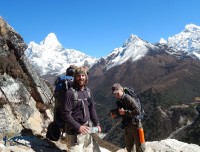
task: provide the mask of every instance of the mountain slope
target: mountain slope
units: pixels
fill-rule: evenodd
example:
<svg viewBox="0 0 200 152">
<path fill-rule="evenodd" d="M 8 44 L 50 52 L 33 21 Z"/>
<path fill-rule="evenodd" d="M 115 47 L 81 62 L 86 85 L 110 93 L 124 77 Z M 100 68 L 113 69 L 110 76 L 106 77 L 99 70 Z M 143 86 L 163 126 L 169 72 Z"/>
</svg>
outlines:
<svg viewBox="0 0 200 152">
<path fill-rule="evenodd" d="M 51 101 L 53 95 L 48 85 L 39 76 L 24 54 L 24 50 L 28 47 L 24 42 L 22 37 L 9 25 L 0 17 L 0 80 L 0 140 L 2 140 L 2 136 L 5 135 L 10 136 L 18 134 L 26 130 L 30 130 L 34 133 L 40 134 L 46 124 L 50 121 L 50 117 L 48 116 L 49 110 L 47 110 L 47 106 Z"/>
<path fill-rule="evenodd" d="M 195 97 L 198 97 L 200 93 L 200 60 L 192 54 L 175 48 L 170 47 L 166 44 L 150 44 L 146 43 L 140 39 L 136 39 L 138 40 L 130 42 L 129 46 L 135 46 L 141 44 L 137 48 L 133 47 L 126 47 L 123 49 L 116 49 L 109 55 L 105 58 L 100 59 L 96 64 L 94 64 L 90 70 L 90 80 L 89 85 L 93 92 L 97 106 L 98 112 L 100 115 L 100 119 L 106 131 L 109 131 L 112 126 L 112 121 L 109 114 L 110 109 L 115 108 L 115 100 L 111 93 L 111 86 L 116 82 L 120 82 L 123 86 L 134 87 L 136 91 L 140 96 L 145 108 L 147 115 L 146 122 L 144 122 L 144 127 L 146 131 L 146 136 L 147 140 L 158 140 L 167 138 L 171 132 L 182 126 L 187 125 L 188 122 L 192 122 L 198 114 L 195 111 L 195 105 L 199 103 L 193 105 Z M 106 139 L 119 145 L 124 143 L 118 126 L 117 128 L 113 129 L 113 132 L 107 135 Z M 171 111 L 173 105 L 179 105 L 181 109 L 174 109 Z M 140 58 L 133 59 L 133 55 L 139 53 Z M 125 55 L 128 58 L 119 64 L 120 59 L 124 59 Z M 186 108 L 181 105 L 186 104 Z M 143 43 L 138 43 L 142 41 Z"/>
</svg>

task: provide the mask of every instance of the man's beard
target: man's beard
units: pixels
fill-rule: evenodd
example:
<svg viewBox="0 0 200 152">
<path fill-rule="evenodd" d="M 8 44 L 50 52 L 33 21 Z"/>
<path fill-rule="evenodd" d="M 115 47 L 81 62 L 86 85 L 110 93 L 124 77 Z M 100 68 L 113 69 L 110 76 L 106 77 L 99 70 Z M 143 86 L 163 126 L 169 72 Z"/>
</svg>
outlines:
<svg viewBox="0 0 200 152">
<path fill-rule="evenodd" d="M 77 81 L 77 84 L 82 87 L 83 86 L 85 85 L 85 81 L 87 80 L 83 80 L 81 79 Z"/>
</svg>

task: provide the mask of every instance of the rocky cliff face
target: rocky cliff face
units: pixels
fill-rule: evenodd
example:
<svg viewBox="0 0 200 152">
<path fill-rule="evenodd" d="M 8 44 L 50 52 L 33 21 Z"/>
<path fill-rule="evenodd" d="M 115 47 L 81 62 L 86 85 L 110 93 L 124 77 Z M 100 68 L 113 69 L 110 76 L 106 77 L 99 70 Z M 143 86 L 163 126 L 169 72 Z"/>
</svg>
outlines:
<svg viewBox="0 0 200 152">
<path fill-rule="evenodd" d="M 24 42 L 22 37 L 9 25 L 0 17 L 0 133 L 1 137 L 6 134 L 11 136 L 19 133 L 25 129 L 31 129 L 35 133 L 40 133 L 51 118 L 51 114 L 47 109 L 48 104 L 51 102 L 52 92 L 44 81 L 39 77 L 37 73 L 28 60 L 24 55 L 24 51 L 26 50 L 27 46 Z"/>
<path fill-rule="evenodd" d="M 188 142 L 193 143 L 200 145 L 200 136 L 199 138 L 200 130 L 200 106 L 197 106 L 196 108 L 199 114 L 194 121 L 194 122 L 186 126 L 182 127 L 174 132 L 172 133 L 170 137 L 175 139 L 180 140 L 184 142 Z"/>
</svg>

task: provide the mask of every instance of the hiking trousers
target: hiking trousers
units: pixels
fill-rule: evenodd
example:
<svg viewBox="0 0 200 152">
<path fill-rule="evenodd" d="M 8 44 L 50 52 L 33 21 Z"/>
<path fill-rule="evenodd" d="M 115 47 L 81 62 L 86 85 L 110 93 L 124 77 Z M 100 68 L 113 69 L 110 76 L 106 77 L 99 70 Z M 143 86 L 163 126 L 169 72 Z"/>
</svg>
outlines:
<svg viewBox="0 0 200 152">
<path fill-rule="evenodd" d="M 72 135 L 68 135 L 67 133 L 66 137 L 67 151 L 68 152 L 100 152 L 100 147 L 98 145 L 94 140 L 91 134 L 84 134 Z"/>
<path fill-rule="evenodd" d="M 136 148 L 136 152 L 143 152 L 143 150 L 142 150 L 140 141 L 139 136 L 138 128 L 138 124 L 134 124 L 132 123 L 128 125 L 125 128 L 124 136 L 125 138 L 125 142 L 126 148 L 128 152 L 131 152 L 132 148 L 133 150 L 134 144 Z"/>
</svg>

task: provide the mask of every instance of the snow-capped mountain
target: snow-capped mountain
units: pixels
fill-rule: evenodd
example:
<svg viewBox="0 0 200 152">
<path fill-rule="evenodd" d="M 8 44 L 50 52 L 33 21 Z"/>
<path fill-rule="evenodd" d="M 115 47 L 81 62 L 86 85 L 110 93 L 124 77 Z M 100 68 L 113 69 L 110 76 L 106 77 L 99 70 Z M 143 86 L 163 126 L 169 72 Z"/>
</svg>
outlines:
<svg viewBox="0 0 200 152">
<path fill-rule="evenodd" d="M 64 73 L 66 69 L 69 65 L 73 64 L 78 66 L 83 65 L 91 66 L 97 59 L 89 56 L 79 51 L 72 49 L 66 49 L 61 45 L 57 39 L 55 34 L 54 33 L 50 33 L 45 39 L 38 44 L 34 42 L 30 42 L 26 51 L 25 50 L 25 54 L 30 60 L 36 68 L 40 74 L 41 75 L 57 73 Z"/>
<path fill-rule="evenodd" d="M 106 68 L 109 69 L 113 67 L 121 64 L 131 59 L 133 61 L 139 60 L 152 50 L 155 51 L 159 51 L 160 47 L 162 47 L 161 45 L 166 45 L 171 49 L 167 49 L 166 52 L 170 54 L 174 54 L 176 56 L 180 58 L 182 56 L 188 55 L 196 57 L 200 59 L 200 27 L 193 24 L 188 24 L 182 32 L 174 36 L 170 37 L 169 37 L 167 41 L 163 38 L 160 39 L 159 43 L 152 44 L 147 42 L 143 40 L 137 36 L 132 34 L 129 38 L 130 39 L 126 40 L 122 47 L 116 48 L 107 56 L 104 58 L 106 61 Z M 158 48 L 158 44 L 160 44 L 160 46 Z"/>
<path fill-rule="evenodd" d="M 62 74 L 65 70 L 70 64 L 74 64 L 78 66 L 85 64 L 89 65 L 93 65 L 97 60 L 96 58 L 93 58 L 79 51 L 72 49 L 65 49 L 58 41 L 54 33 L 50 33 L 43 41 L 38 44 L 34 42 L 29 42 L 28 48 L 25 52 L 26 56 L 31 60 L 33 64 L 43 76 L 48 73 L 56 73 L 61 72 Z M 161 38 L 159 42 L 160 45 L 166 45 L 170 48 L 165 51 L 170 54 L 173 54 L 179 57 L 186 55 L 194 56 L 200 59 L 200 27 L 193 24 L 188 24 L 182 32 L 171 37 L 169 37 L 167 41 L 165 39 Z M 159 51 L 158 43 L 154 44 L 149 43 L 143 40 L 135 35 L 131 34 L 131 36 L 125 42 L 122 47 L 116 48 L 109 54 L 104 58 L 106 61 L 106 68 L 109 69 L 113 67 L 121 64 L 129 60 L 135 61 L 140 59 L 146 55 L 150 50 Z"/>
<path fill-rule="evenodd" d="M 109 69 L 113 67 L 121 64 L 125 62 L 130 59 L 133 61 L 140 59 L 145 56 L 145 55 L 148 51 L 150 49 L 156 48 L 156 46 L 152 45 L 152 44 L 145 41 L 141 39 L 137 36 L 132 34 L 129 38 L 130 39 L 126 40 L 122 47 L 114 49 L 113 52 L 112 52 L 106 57 L 107 61 L 107 69 Z"/>
<path fill-rule="evenodd" d="M 191 55 L 195 55 L 196 56 L 200 59 L 200 27 L 193 24 L 190 24 L 186 25 L 184 30 L 180 33 L 168 38 L 167 42 L 168 46 L 172 47 L 179 51 L 182 51 Z"/>
</svg>

